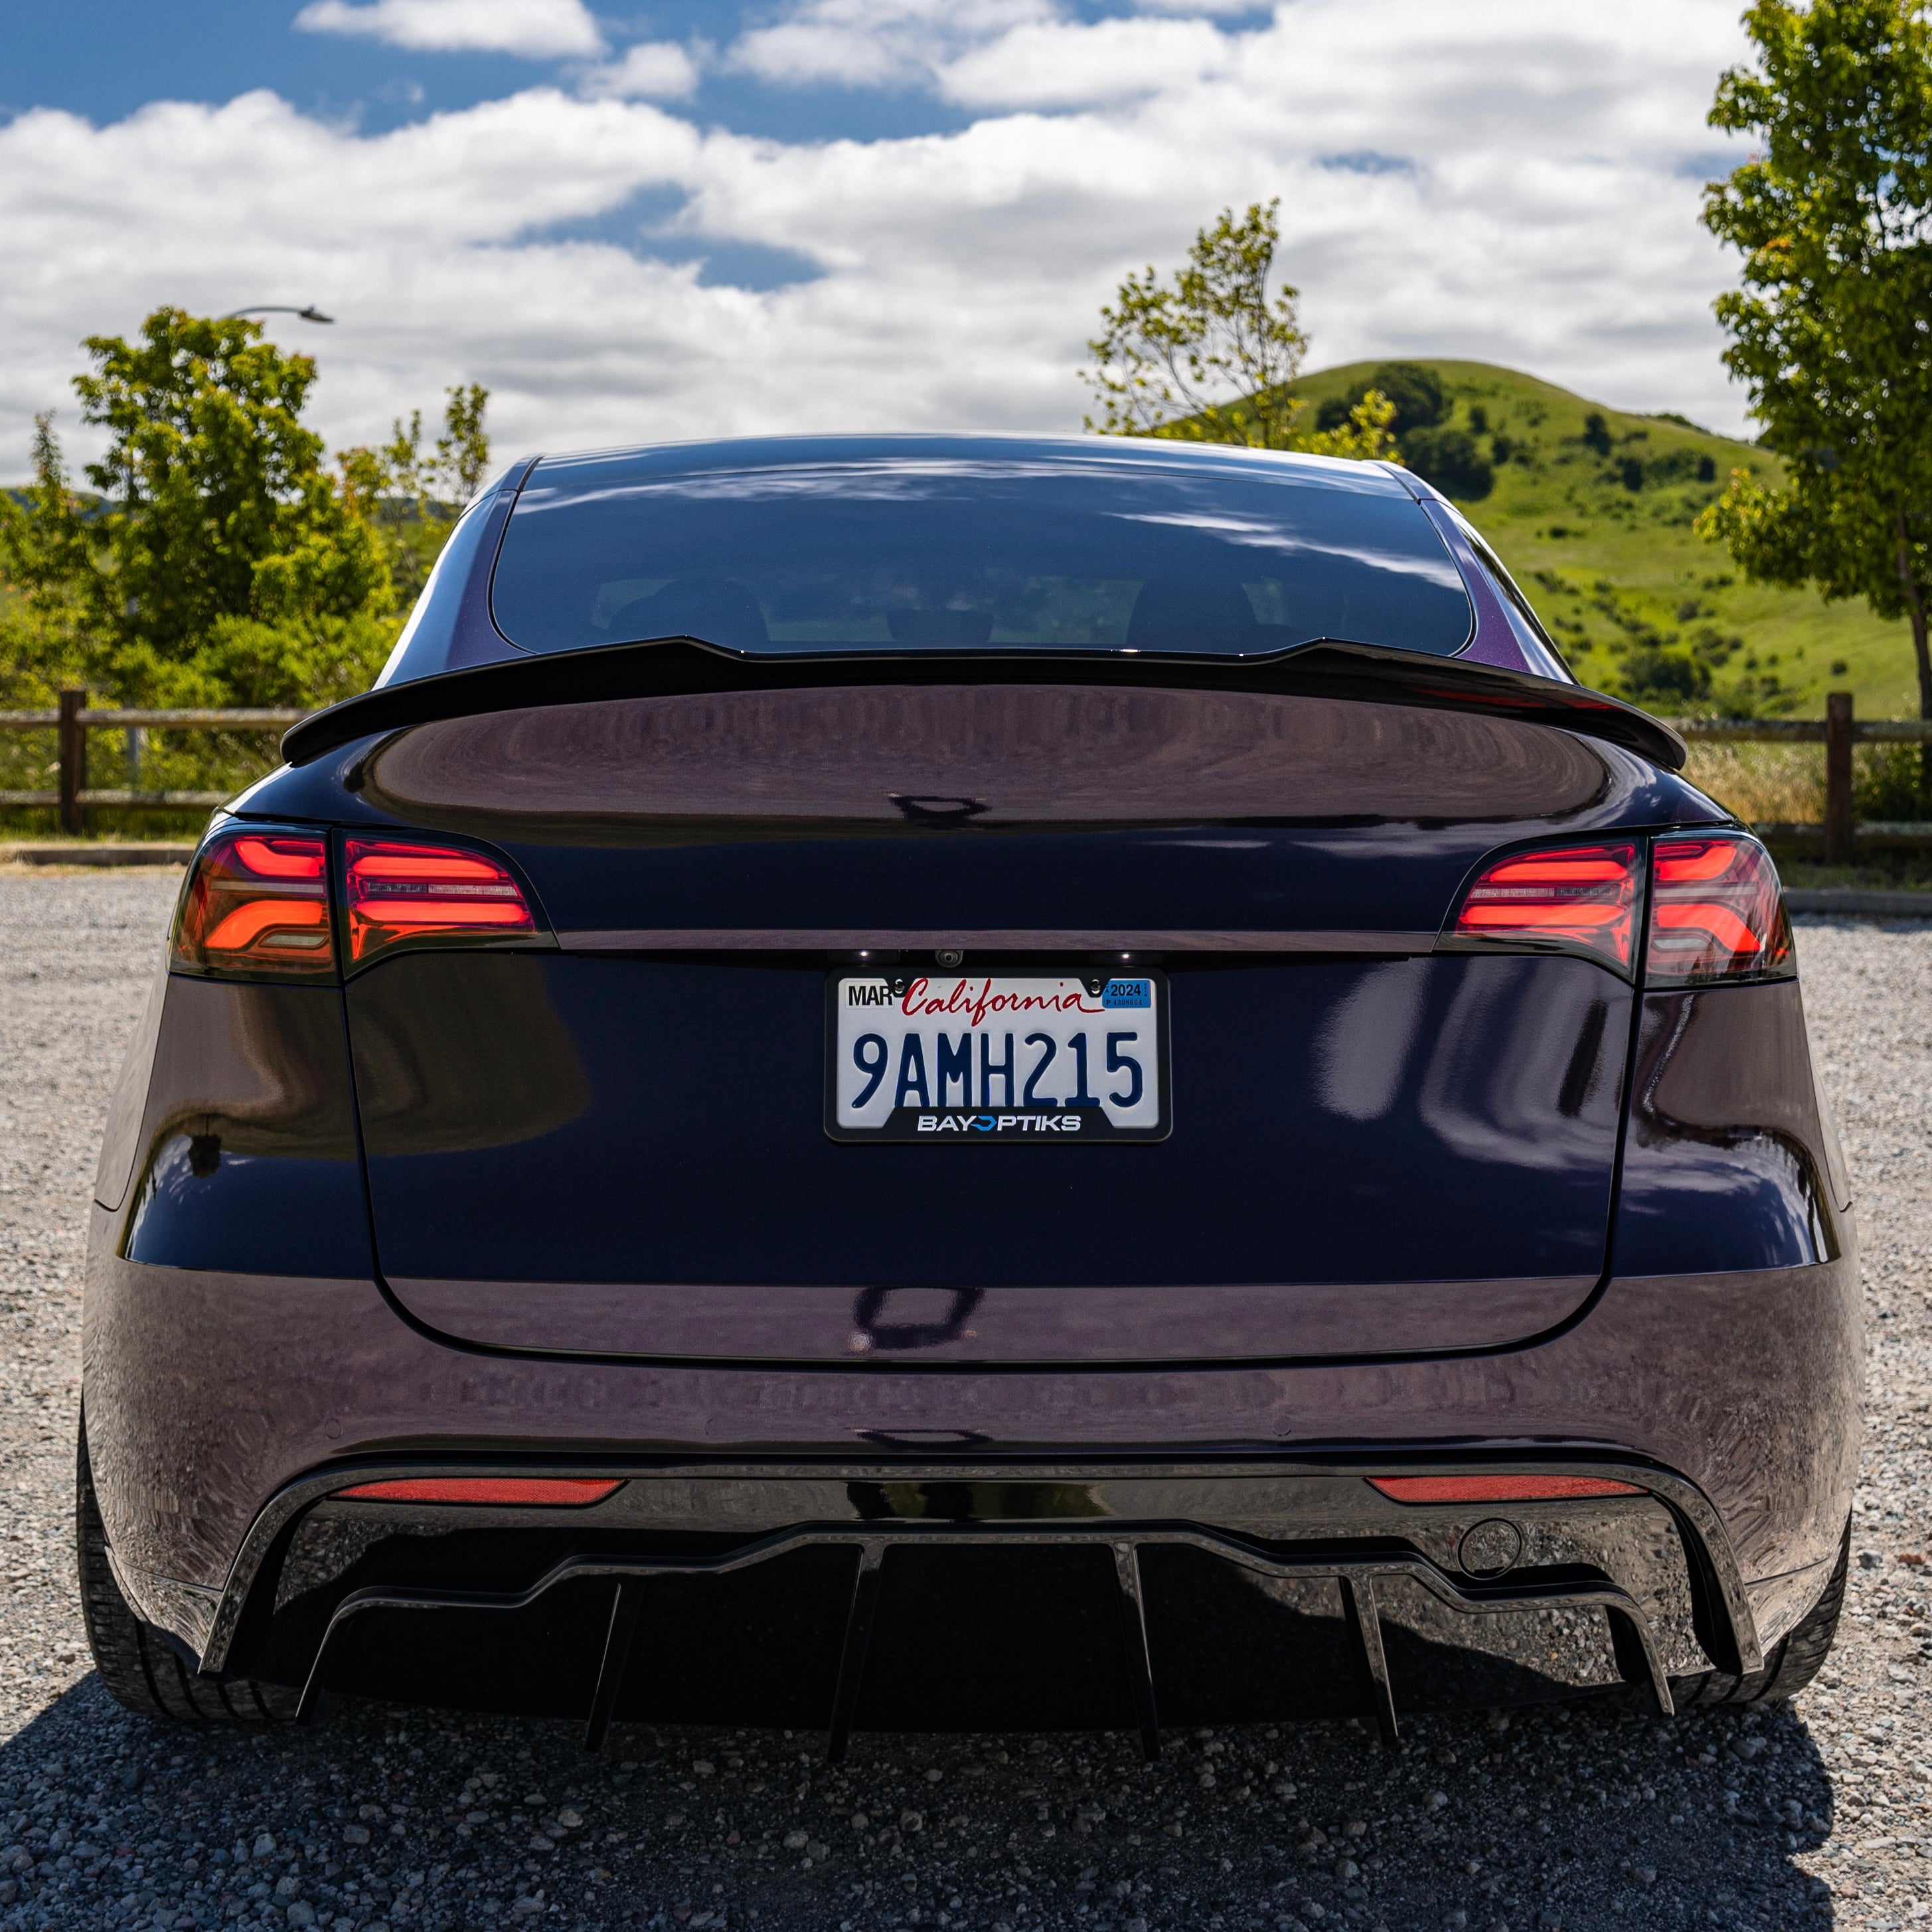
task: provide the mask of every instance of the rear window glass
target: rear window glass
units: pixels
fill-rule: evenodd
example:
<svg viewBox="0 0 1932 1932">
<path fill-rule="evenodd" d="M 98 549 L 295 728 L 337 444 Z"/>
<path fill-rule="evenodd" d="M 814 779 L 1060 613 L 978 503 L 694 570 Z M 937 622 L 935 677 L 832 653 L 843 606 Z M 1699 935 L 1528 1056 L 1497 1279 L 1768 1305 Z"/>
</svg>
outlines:
<svg viewBox="0 0 1932 1932">
<path fill-rule="evenodd" d="M 681 451 L 544 460 L 531 475 L 509 521 L 492 581 L 492 613 L 503 634 L 524 649 L 548 652 L 685 634 L 740 650 L 774 652 L 1024 648 L 1258 655 L 1326 638 L 1448 656 L 1468 640 L 1472 610 L 1452 558 L 1420 507 L 1387 473 L 1223 454 L 1209 459 L 1004 449 L 966 455 L 873 446 L 764 461 Z"/>
</svg>

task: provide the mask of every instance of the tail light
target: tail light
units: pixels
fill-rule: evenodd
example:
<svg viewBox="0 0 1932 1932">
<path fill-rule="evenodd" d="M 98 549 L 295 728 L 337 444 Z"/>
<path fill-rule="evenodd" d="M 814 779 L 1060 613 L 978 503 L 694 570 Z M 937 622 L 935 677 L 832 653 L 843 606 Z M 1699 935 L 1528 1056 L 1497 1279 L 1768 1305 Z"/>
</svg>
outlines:
<svg viewBox="0 0 1932 1932">
<path fill-rule="evenodd" d="M 361 1500 L 482 1504 L 528 1504 L 579 1507 L 602 1501 L 622 1486 L 621 1478 L 442 1478 L 395 1479 L 370 1482 L 335 1492 L 338 1497 Z"/>
<path fill-rule="evenodd" d="M 1660 838 L 1653 846 L 1652 902 L 1646 968 L 1646 984 L 1654 986 L 1686 986 L 1717 981 L 1785 977 L 1794 972 L 1792 938 L 1780 885 L 1770 856 L 1756 840 L 1742 834 L 1716 833 Z"/>
<path fill-rule="evenodd" d="M 1610 1479 L 1573 1475 L 1496 1474 L 1477 1476 L 1420 1476 L 1369 1478 L 1371 1486 L 1393 1500 L 1409 1504 L 1484 1503 L 1594 1498 L 1646 1493 L 1636 1486 Z"/>
<path fill-rule="evenodd" d="M 1570 952 L 1600 959 L 1623 974 L 1631 970 L 1640 884 L 1639 847 L 1634 842 L 1554 847 L 1512 854 L 1486 866 L 1467 890 L 1448 940 L 1466 946 Z"/>
<path fill-rule="evenodd" d="M 208 840 L 196 856 L 180 902 L 171 941 L 171 964 L 179 970 L 220 975 L 327 980 L 335 974 L 327 874 L 327 842 L 321 835 L 252 829 L 224 830 Z"/>
<path fill-rule="evenodd" d="M 346 842 L 346 925 L 349 962 L 359 966 L 400 946 L 513 940 L 536 934 L 537 922 L 518 884 L 503 866 L 484 854 L 462 848 L 351 838 Z"/>
</svg>

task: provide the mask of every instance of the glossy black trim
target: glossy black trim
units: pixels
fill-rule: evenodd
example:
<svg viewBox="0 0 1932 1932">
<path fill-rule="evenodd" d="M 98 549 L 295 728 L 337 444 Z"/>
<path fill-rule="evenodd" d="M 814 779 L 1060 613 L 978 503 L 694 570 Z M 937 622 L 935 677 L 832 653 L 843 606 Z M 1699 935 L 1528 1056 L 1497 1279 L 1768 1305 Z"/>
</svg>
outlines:
<svg viewBox="0 0 1932 1932">
<path fill-rule="evenodd" d="M 1618 699 L 1521 671 L 1343 641 L 1320 640 L 1265 657 L 1235 659 L 1202 656 L 1044 652 L 873 652 L 800 656 L 735 652 L 686 638 L 521 658 L 382 687 L 337 704 L 292 727 L 281 741 L 285 760 L 299 766 L 359 737 L 417 724 L 536 706 L 722 692 L 836 688 L 872 684 L 1088 686 L 1301 694 L 1478 713 L 1568 729 L 1619 745 L 1673 772 L 1684 765 L 1687 747 L 1670 727 Z"/>
<path fill-rule="evenodd" d="M 1190 1546 L 1269 1580 L 1337 1581 L 1364 1688 L 1385 1747 L 1396 1748 L 1400 1735 L 1375 1594 L 1379 1580 L 1418 1582 L 1442 1605 L 1465 1615 L 1594 1607 L 1607 1617 L 1618 1669 L 1627 1687 L 1648 1690 L 1656 1716 L 1673 1717 L 1676 1706 L 1656 1636 L 1641 1606 L 1618 1585 L 1586 1576 L 1497 1588 L 1466 1586 L 1424 1556 L 1398 1553 L 1281 1557 L 1227 1531 L 1161 1523 L 1125 1523 L 1088 1529 L 1004 1529 L 903 1524 L 857 1529 L 817 1524 L 776 1532 L 727 1556 L 679 1558 L 578 1556 L 562 1560 L 524 1591 L 502 1593 L 372 1586 L 352 1592 L 333 1611 L 299 1694 L 297 1722 L 310 1721 L 327 1688 L 329 1671 L 358 1615 L 370 1611 L 517 1611 L 530 1606 L 560 1586 L 591 1578 L 616 1580 L 611 1631 L 635 1622 L 637 1588 L 650 1577 L 724 1576 L 812 1546 L 850 1547 L 859 1558 L 829 1726 L 828 1761 L 839 1762 L 850 1740 L 884 1557 L 906 1546 L 1100 1544 L 1115 1553 L 1124 1610 L 1140 1621 L 1139 1556 L 1149 1546 Z M 630 1652 L 628 1634 L 621 1644 L 607 1640 L 586 1728 L 586 1749 L 602 1748 L 622 1668 Z M 1160 1749 L 1155 1682 L 1144 1637 L 1128 1654 L 1145 1760 L 1157 1760 Z"/>
<path fill-rule="evenodd" d="M 875 957 L 880 966 L 898 963 L 898 955 L 953 949 L 978 955 L 1061 953 L 1097 967 L 1129 956 L 1136 970 L 1147 964 L 1149 956 L 1170 953 L 1325 955 L 1405 957 L 1424 956 L 1439 949 L 1437 932 L 1400 931 L 1137 929 L 798 928 L 646 928 L 566 931 L 557 935 L 558 947 L 566 952 L 639 954 L 822 953 L 836 956 L 855 968 L 860 960 Z"/>
<path fill-rule="evenodd" d="M 293 1479 L 263 1504 L 232 1558 L 201 1649 L 200 1670 L 212 1674 L 226 1667 L 263 1566 L 299 1516 L 346 1486 L 367 1481 L 414 1477 L 560 1474 L 640 1478 L 728 1474 L 748 1488 L 782 1494 L 788 1481 L 800 1478 L 902 1485 L 941 1481 L 955 1494 L 976 1479 L 1004 1486 L 1027 1479 L 1060 1485 L 1115 1476 L 1220 1477 L 1238 1474 L 1366 1477 L 1405 1474 L 1588 1474 L 1628 1483 L 1652 1496 L 1670 1512 L 1686 1556 L 1695 1635 L 1714 1666 L 1733 1676 L 1760 1670 L 1764 1659 L 1743 1578 L 1721 1517 L 1696 1484 L 1672 1470 L 1630 1456 L 1464 1455 L 1381 1451 L 1274 1456 L 1023 1457 L 938 1464 L 913 1461 L 858 1463 L 848 1458 L 754 1461 L 667 1456 L 524 1460 L 427 1456 L 350 1459 Z M 1109 1540 L 1154 1540 L 1155 1528 L 1105 1518 L 1079 1534 Z M 820 1524 L 780 1532 L 782 1538 L 853 1540 L 872 1526 Z M 1319 1556 L 1312 1545 L 1308 1554 L 1334 1574 L 1364 1564 L 1335 1562 L 1333 1541 Z M 1466 1605 L 1492 1610 L 1510 1606 L 1506 1586 Z M 1028 1540 L 1053 1532 L 1021 1532 Z"/>
</svg>

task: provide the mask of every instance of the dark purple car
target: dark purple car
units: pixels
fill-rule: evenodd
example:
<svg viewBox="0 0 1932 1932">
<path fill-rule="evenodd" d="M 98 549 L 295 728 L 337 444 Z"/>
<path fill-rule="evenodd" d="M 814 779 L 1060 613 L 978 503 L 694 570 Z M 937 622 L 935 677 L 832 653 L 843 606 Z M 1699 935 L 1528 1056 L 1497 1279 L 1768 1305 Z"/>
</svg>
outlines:
<svg viewBox="0 0 1932 1932">
<path fill-rule="evenodd" d="M 1683 746 L 1657 721 L 1579 686 L 1484 543 L 1444 501 L 1399 468 L 1167 443 L 922 437 L 744 441 L 520 462 L 460 521 L 377 687 L 296 728 L 281 767 L 216 819 L 200 849 L 105 1132 L 87 1273 L 80 1559 L 95 1660 L 124 1704 L 182 1718 L 292 1717 L 334 1693 L 584 1719 L 595 1744 L 614 1718 L 858 1729 L 1138 1726 L 1360 1714 L 1392 1736 L 1400 1712 L 1622 1691 L 1657 1708 L 1786 1694 L 1818 1668 L 1838 1612 L 1856 1457 L 1861 1343 L 1846 1177 L 1816 1090 L 1781 890 L 1763 848 L 1677 774 Z"/>
</svg>

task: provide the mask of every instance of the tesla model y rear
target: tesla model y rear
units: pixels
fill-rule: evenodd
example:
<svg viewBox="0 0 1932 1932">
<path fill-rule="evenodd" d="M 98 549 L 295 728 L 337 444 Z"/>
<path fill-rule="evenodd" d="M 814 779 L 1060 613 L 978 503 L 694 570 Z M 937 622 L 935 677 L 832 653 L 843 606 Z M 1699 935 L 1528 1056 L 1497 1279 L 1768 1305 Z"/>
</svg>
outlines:
<svg viewBox="0 0 1932 1932">
<path fill-rule="evenodd" d="M 818 1730 L 1136 1726 L 1352 1712 L 1393 1733 L 1404 1712 L 1615 1692 L 1654 1706 L 1788 1692 L 1817 1667 L 1835 1618 L 1856 1461 L 1860 1342 L 1846 1179 L 1816 1094 L 1780 887 L 1762 848 L 1678 775 L 1683 746 L 1658 722 L 1577 684 L 1482 539 L 1438 496 L 1396 467 L 1160 443 L 876 437 L 716 443 L 519 462 L 459 524 L 377 688 L 295 728 L 282 766 L 215 819 L 191 870 L 104 1135 L 87 1278 L 80 1544 L 96 1659 L 124 1702 L 173 1716 L 280 1718 L 339 1692 L 614 1720 L 761 1722 Z"/>
</svg>

